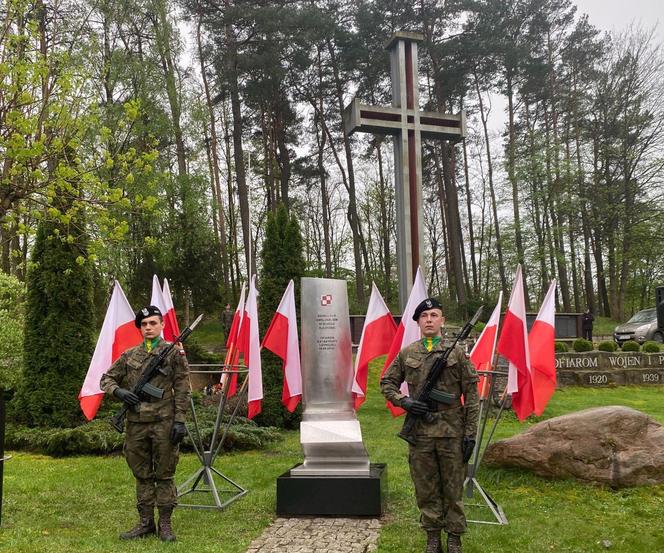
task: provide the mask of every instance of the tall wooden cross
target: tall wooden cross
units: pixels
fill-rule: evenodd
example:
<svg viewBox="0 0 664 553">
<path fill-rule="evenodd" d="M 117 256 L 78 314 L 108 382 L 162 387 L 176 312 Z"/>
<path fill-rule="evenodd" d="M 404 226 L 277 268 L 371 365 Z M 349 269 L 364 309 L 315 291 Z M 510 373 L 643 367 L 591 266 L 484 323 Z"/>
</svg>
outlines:
<svg viewBox="0 0 664 553">
<path fill-rule="evenodd" d="M 417 269 L 424 262 L 424 249 L 422 215 L 422 177 L 421 144 L 422 137 L 459 142 L 466 134 L 465 115 L 462 111 L 458 115 L 420 111 L 419 106 L 417 49 L 424 36 L 418 33 L 399 32 L 394 34 L 385 47 L 390 51 L 392 88 L 392 107 L 369 106 L 360 103 L 356 97 L 344 112 L 344 127 L 347 134 L 358 131 L 393 135 L 396 197 L 397 209 L 397 248 L 400 307 L 404 310 Z"/>
</svg>

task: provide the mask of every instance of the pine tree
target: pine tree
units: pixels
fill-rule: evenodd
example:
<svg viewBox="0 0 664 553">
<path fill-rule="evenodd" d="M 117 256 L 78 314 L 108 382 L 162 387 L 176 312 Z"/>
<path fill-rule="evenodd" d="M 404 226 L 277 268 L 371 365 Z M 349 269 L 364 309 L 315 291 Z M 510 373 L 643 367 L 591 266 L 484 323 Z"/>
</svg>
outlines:
<svg viewBox="0 0 664 553">
<path fill-rule="evenodd" d="M 304 273 L 303 245 L 299 225 L 295 218 L 289 215 L 283 203 L 278 205 L 276 212 L 268 214 L 262 252 L 263 266 L 259 289 L 259 316 L 262 336 L 267 329 L 290 279 L 294 279 L 296 303 L 300 296 L 300 278 Z M 262 411 L 256 420 L 259 424 L 289 428 L 295 428 L 300 420 L 300 407 L 292 415 L 281 404 L 283 381 L 282 360 L 269 351 L 262 350 L 263 394 Z"/>
<path fill-rule="evenodd" d="M 12 402 L 13 420 L 32 426 L 71 427 L 81 423 L 82 417 L 77 398 L 92 354 L 95 324 L 90 266 L 85 260 L 85 241 L 68 241 L 61 224 L 43 220 L 38 228 L 27 280 L 27 299 L 24 350 L 24 368 L 23 379 Z"/>
</svg>

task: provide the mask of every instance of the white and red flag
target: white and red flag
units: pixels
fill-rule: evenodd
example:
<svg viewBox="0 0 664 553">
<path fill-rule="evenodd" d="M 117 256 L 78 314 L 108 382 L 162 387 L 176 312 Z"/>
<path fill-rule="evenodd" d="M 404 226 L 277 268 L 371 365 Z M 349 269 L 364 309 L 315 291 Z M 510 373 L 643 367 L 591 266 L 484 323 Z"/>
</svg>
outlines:
<svg viewBox="0 0 664 553">
<path fill-rule="evenodd" d="M 245 363 L 248 369 L 248 418 L 251 419 L 261 412 L 263 395 L 262 382 L 262 373 L 260 353 L 260 345 L 257 306 L 257 293 L 255 283 L 256 278 L 254 274 L 251 279 L 246 303 L 238 337 L 238 349 L 244 356 Z"/>
<path fill-rule="evenodd" d="M 510 298 L 497 346 L 498 352 L 509 361 L 507 392 L 512 394 L 512 407 L 520 421 L 524 421 L 534 410 L 533 395 L 527 327 L 524 293 L 521 266 L 518 265 Z"/>
<path fill-rule="evenodd" d="M 489 371 L 493 370 L 493 361 L 496 347 L 502 302 L 502 291 L 501 291 L 496 305 L 485 327 L 481 333 L 471 352 L 469 357 L 476 370 L 481 371 Z M 484 375 L 480 375 L 480 379 L 478 383 L 478 390 L 481 398 L 487 398 L 489 379 Z"/>
<path fill-rule="evenodd" d="M 397 326 L 378 289 L 374 282 L 355 360 L 355 374 L 352 389 L 355 411 L 359 408 L 366 398 L 368 371 L 368 363 L 377 357 L 388 354 L 397 330 Z"/>
<path fill-rule="evenodd" d="M 290 280 L 275 314 L 263 339 L 262 346 L 266 348 L 282 359 L 284 376 L 282 395 L 282 402 L 289 412 L 293 412 L 302 398 L 302 381 L 296 310 L 293 280 Z"/>
<path fill-rule="evenodd" d="M 165 315 L 167 312 L 167 307 L 166 300 L 163 293 L 163 290 L 159 282 L 157 275 L 153 275 L 151 298 L 150 304 L 155 306 L 159 308 L 165 321 Z M 161 334 L 162 338 L 169 340 L 166 337 L 166 328 L 164 328 Z"/>
<path fill-rule="evenodd" d="M 239 300 L 226 341 L 226 354 L 224 363 L 226 370 L 237 370 L 239 358 L 239 350 L 238 345 L 239 335 L 242 319 L 244 314 L 246 289 L 245 284 L 243 283 Z M 228 397 L 232 397 L 237 391 L 237 374 L 232 374 L 229 384 Z M 223 373 L 221 380 L 222 387 L 228 379 L 228 373 Z"/>
<path fill-rule="evenodd" d="M 92 420 L 95 416 L 103 399 L 104 393 L 100 387 L 100 380 L 102 376 L 110 367 L 113 362 L 128 348 L 138 345 L 142 340 L 141 332 L 135 325 L 135 315 L 119 283 L 115 281 L 114 287 L 97 343 L 90 364 L 89 368 L 79 395 L 80 406 L 87 420 Z"/>
<path fill-rule="evenodd" d="M 231 325 L 226 338 L 226 348 L 228 350 L 237 346 L 237 342 L 238 334 L 244 310 L 245 303 L 246 285 L 243 283 L 239 300 L 236 310 L 235 310 Z"/>
<path fill-rule="evenodd" d="M 404 310 L 400 323 L 390 346 L 385 364 L 381 373 L 381 377 L 398 354 L 402 349 L 421 338 L 421 333 L 417 322 L 412 319 L 414 313 L 417 306 L 428 297 L 427 290 L 420 268 L 418 268 L 410 295 Z M 387 405 L 389 409 L 394 417 L 404 414 L 404 410 L 388 401 Z M 401 388 L 401 392 L 408 395 L 408 387 L 404 381 Z"/>
<path fill-rule="evenodd" d="M 541 306 L 536 320 L 531 328 L 528 339 L 532 373 L 532 382 L 534 401 L 534 412 L 538 417 L 542 414 L 548 402 L 555 391 L 556 387 L 555 352 L 555 300 L 556 280 L 554 279 L 551 283 L 546 296 Z"/>
<path fill-rule="evenodd" d="M 164 278 L 162 292 L 162 299 L 163 297 L 165 311 L 162 310 L 164 322 L 164 339 L 170 342 L 174 342 L 176 338 L 180 335 L 180 331 L 176 316 L 176 314 L 168 280 Z"/>
</svg>

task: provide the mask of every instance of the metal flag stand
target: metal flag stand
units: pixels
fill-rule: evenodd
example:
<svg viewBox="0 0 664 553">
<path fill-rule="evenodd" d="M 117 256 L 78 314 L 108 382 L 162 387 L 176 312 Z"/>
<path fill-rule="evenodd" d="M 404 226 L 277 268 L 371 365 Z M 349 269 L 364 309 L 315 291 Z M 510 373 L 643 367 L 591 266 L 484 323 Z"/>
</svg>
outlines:
<svg viewBox="0 0 664 553">
<path fill-rule="evenodd" d="M 192 370 L 191 374 L 220 374 L 229 376 L 222 385 L 222 395 L 218 406 L 212 438 L 207 449 L 199 426 L 193 398 L 190 401 L 195 437 L 188 427 L 187 431 L 201 465 L 186 481 L 177 488 L 178 498 L 184 498 L 192 494 L 200 493 L 211 494 L 214 504 L 179 503 L 179 506 L 197 509 L 214 509 L 221 510 L 247 493 L 247 490 L 216 469 L 213 465 L 225 442 L 231 425 L 236 418 L 240 403 L 239 400 L 221 430 L 222 424 L 222 416 L 227 404 L 229 388 L 232 379 L 230 375 L 246 375 L 237 395 L 242 395 L 247 387 L 248 379 L 248 369 L 243 365 L 222 365 L 206 364 L 193 366 L 204 367 L 221 366 L 225 368 L 221 371 L 209 370 Z M 215 482 L 215 475 L 228 485 L 226 489 L 219 489 Z"/>
<path fill-rule="evenodd" d="M 476 438 L 476 447 L 473 453 L 472 463 L 468 463 L 468 473 L 464 484 L 466 498 L 473 498 L 475 489 L 481 498 L 482 503 L 467 503 L 466 505 L 471 507 L 488 508 L 493 516 L 490 520 L 468 520 L 468 522 L 484 524 L 507 525 L 508 521 L 501 506 L 492 498 L 480 484 L 476 478 L 477 472 L 485 451 L 490 443 L 507 401 L 506 389 L 502 391 L 500 404 L 486 442 L 482 449 L 482 442 L 490 411 L 494 393 L 496 376 L 506 376 L 508 372 L 495 370 L 489 371 L 476 371 L 485 377 L 483 392 L 486 388 L 486 383 L 489 382 L 489 394 L 482 393 L 480 400 L 479 423 Z"/>
</svg>

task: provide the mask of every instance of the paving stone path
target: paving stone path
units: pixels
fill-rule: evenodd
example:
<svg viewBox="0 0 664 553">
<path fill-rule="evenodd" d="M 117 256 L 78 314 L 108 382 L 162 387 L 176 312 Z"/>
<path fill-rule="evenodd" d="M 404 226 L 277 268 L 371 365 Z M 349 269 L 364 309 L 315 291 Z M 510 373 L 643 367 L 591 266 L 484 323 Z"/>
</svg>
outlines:
<svg viewBox="0 0 664 553">
<path fill-rule="evenodd" d="M 381 524 L 380 519 L 360 518 L 333 518 L 309 517 L 307 518 L 278 518 L 256 539 L 251 543 L 246 553 L 369 553 L 376 550 Z"/>
</svg>

